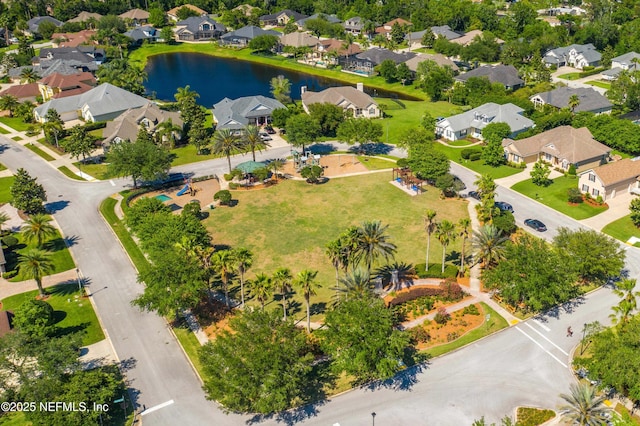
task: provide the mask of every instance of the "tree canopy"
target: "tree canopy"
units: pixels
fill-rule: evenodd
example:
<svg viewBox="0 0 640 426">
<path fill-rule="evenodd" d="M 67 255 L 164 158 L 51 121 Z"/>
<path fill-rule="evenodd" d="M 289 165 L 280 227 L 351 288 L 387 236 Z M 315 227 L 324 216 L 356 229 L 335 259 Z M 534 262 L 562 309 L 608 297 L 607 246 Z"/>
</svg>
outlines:
<svg viewBox="0 0 640 426">
<path fill-rule="evenodd" d="M 37 183 L 37 178 L 33 178 L 25 169 L 20 168 L 15 175 L 14 181 L 10 189 L 12 199 L 11 204 L 16 208 L 29 214 L 38 213 L 45 213 L 44 203 L 47 199 L 46 192 L 41 184 Z"/>
</svg>

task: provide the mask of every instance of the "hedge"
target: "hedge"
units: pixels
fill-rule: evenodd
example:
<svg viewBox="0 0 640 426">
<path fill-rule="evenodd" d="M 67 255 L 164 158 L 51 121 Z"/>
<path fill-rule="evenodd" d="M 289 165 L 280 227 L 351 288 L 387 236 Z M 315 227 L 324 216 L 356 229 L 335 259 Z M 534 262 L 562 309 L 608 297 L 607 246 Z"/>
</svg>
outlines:
<svg viewBox="0 0 640 426">
<path fill-rule="evenodd" d="M 597 74 L 603 71 L 604 69 L 600 67 L 584 71 L 579 73 L 579 77 L 582 78 Z"/>
<path fill-rule="evenodd" d="M 415 269 L 416 275 L 420 278 L 456 278 L 458 274 L 458 269 L 456 266 L 449 264 L 445 264 L 445 270 L 443 274 L 441 271 L 442 267 L 441 263 L 430 263 L 428 271 L 425 271 L 425 263 L 415 264 Z"/>
<path fill-rule="evenodd" d="M 471 161 L 475 161 L 480 160 L 481 156 L 481 153 L 479 152 L 474 152 L 469 156 L 469 160 Z"/>
<path fill-rule="evenodd" d="M 461 154 L 460 154 L 462 159 L 470 159 L 471 156 L 477 153 L 479 156 L 482 150 L 475 148 L 466 148 L 461 150 Z"/>
</svg>

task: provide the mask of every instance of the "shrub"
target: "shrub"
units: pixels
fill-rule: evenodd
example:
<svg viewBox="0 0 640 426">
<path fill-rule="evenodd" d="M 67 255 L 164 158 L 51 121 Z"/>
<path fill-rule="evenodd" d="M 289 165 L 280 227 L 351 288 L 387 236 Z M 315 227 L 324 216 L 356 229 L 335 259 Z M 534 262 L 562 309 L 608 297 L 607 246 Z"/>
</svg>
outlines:
<svg viewBox="0 0 640 426">
<path fill-rule="evenodd" d="M 583 198 L 582 194 L 578 188 L 577 187 L 573 187 L 568 189 L 568 202 L 576 204 L 581 203 L 583 202 Z"/>
<path fill-rule="evenodd" d="M 462 149 L 460 154 L 462 159 L 470 159 L 471 156 L 475 154 L 479 154 L 482 152 L 478 149 L 472 148 L 464 148 L 466 149 Z"/>
<path fill-rule="evenodd" d="M 409 167 L 409 163 L 408 159 L 404 158 L 400 158 L 402 159 L 398 159 L 396 163 L 398 168 L 405 168 Z"/>
<path fill-rule="evenodd" d="M 437 312 L 434 318 L 434 321 L 438 324 L 444 324 L 450 319 L 450 315 L 446 310 L 446 308 L 442 307 L 440 307 Z"/>
<path fill-rule="evenodd" d="M 515 223 L 515 219 L 512 213 L 508 211 L 502 211 L 498 216 L 494 217 L 493 222 L 494 226 L 507 235 L 512 234 L 517 228 Z"/>
<path fill-rule="evenodd" d="M 433 263 L 429 265 L 429 269 L 425 271 L 425 263 L 415 264 L 415 269 L 416 275 L 420 278 L 453 278 L 457 277 L 458 273 L 458 269 L 455 265 L 445 264 L 445 270 L 444 275 L 441 271 L 441 263 L 436 263 L 438 264 Z"/>
<path fill-rule="evenodd" d="M 472 304 L 472 305 L 467 306 L 462 310 L 463 315 L 469 314 L 472 315 L 480 315 L 479 311 L 477 307 L 477 306 Z"/>
<path fill-rule="evenodd" d="M 463 298 L 465 294 L 461 287 L 457 283 L 454 279 L 447 279 L 441 283 L 439 287 L 442 291 L 442 297 L 449 301 L 455 301 L 459 300 Z"/>
<path fill-rule="evenodd" d="M 16 246 L 18 244 L 18 240 L 15 236 L 11 235 L 8 235 L 4 237 L 3 236 L 2 241 L 9 249 Z"/>
<path fill-rule="evenodd" d="M 439 296 L 443 293 L 441 288 L 424 287 L 417 287 L 412 289 L 407 292 L 400 293 L 397 297 L 388 302 L 388 306 L 395 306 L 424 297 L 432 297 Z"/>
<path fill-rule="evenodd" d="M 603 202 L 603 197 L 600 195 L 599 194 L 596 198 L 596 202 L 599 204 L 602 204 Z"/>
<path fill-rule="evenodd" d="M 447 334 L 447 342 L 450 342 L 457 339 L 459 337 L 459 333 L 457 332 L 452 332 Z"/>
<path fill-rule="evenodd" d="M 52 327 L 54 323 L 54 309 L 50 304 L 44 301 L 35 299 L 31 299 L 22 303 L 16 312 L 13 321 L 15 327 L 30 336 L 38 336 L 43 337 L 48 335 L 53 331 Z"/>
<path fill-rule="evenodd" d="M 535 426 L 543 424 L 549 420 L 555 417 L 556 413 L 551 410 L 545 410 L 536 408 L 524 407 L 518 407 L 516 417 L 518 425 L 527 426 Z"/>
<path fill-rule="evenodd" d="M 469 156 L 469 160 L 472 161 L 476 161 L 480 160 L 481 156 L 481 153 L 477 152 L 475 153 L 474 153 Z"/>
<path fill-rule="evenodd" d="M 214 194 L 214 198 L 213 196 L 214 201 L 219 201 L 221 205 L 228 205 L 231 203 L 232 197 L 230 191 L 226 190 L 221 190 Z"/>
<path fill-rule="evenodd" d="M 585 67 L 583 72 L 580 72 L 579 74 L 579 78 L 583 78 L 586 77 L 600 73 L 603 69 L 601 68 L 593 68 L 589 70 L 586 69 L 589 67 Z"/>
<path fill-rule="evenodd" d="M 229 173 L 225 173 L 223 176 L 226 181 L 230 181 L 233 180 L 233 175 Z"/>
<path fill-rule="evenodd" d="M 199 220 L 201 217 L 201 207 L 199 203 L 200 202 L 191 202 L 187 204 L 186 204 L 181 212 L 182 216 L 192 216 Z"/>
<path fill-rule="evenodd" d="M 234 190 L 240 187 L 240 184 L 234 182 L 230 182 L 229 184 L 229 188 L 232 190 Z"/>
<path fill-rule="evenodd" d="M 576 168 L 574 164 L 570 164 L 569 168 L 568 169 L 568 175 L 572 176 L 576 176 Z"/>
<path fill-rule="evenodd" d="M 410 329 L 409 332 L 410 340 L 414 345 L 420 343 L 425 343 L 431 340 L 431 337 L 427 330 L 421 326 Z"/>
</svg>

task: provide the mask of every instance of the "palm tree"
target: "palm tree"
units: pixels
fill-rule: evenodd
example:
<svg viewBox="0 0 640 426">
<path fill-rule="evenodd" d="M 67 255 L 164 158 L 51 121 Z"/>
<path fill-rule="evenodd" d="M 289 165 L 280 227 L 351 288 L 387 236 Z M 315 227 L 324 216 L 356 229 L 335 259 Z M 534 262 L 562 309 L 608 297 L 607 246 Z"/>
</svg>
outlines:
<svg viewBox="0 0 640 426">
<path fill-rule="evenodd" d="M 571 387 L 571 395 L 563 394 L 559 395 L 569 404 L 560 408 L 560 414 L 575 425 L 588 426 L 599 426 L 606 423 L 607 417 L 607 413 L 611 410 L 604 403 L 606 396 L 602 395 L 598 396 L 596 388 L 589 384 L 573 384 Z"/>
<path fill-rule="evenodd" d="M 245 248 L 238 248 L 234 250 L 235 266 L 240 275 L 241 293 L 241 305 L 244 310 L 245 305 L 244 292 L 244 283 L 245 285 L 244 275 L 248 268 L 252 267 L 253 259 L 253 253 Z"/>
<path fill-rule="evenodd" d="M 503 235 L 502 231 L 493 225 L 485 225 L 473 233 L 472 247 L 475 250 L 478 261 L 482 263 L 484 268 L 489 267 L 498 261 L 504 258 L 504 246 L 508 240 L 508 237 Z"/>
<path fill-rule="evenodd" d="M 336 288 L 339 284 L 339 273 L 340 269 L 345 269 L 348 264 L 348 259 L 346 255 L 346 250 L 344 250 L 341 239 L 337 239 L 329 242 L 326 246 L 325 254 L 329 257 L 331 263 L 335 270 L 336 284 Z"/>
<path fill-rule="evenodd" d="M 293 283 L 294 286 L 299 287 L 302 291 L 303 296 L 305 300 L 306 307 L 307 323 L 307 332 L 311 332 L 310 323 L 310 297 L 316 295 L 315 288 L 321 287 L 315 280 L 319 271 L 304 270 L 298 273 Z"/>
<path fill-rule="evenodd" d="M 58 135 L 62 132 L 64 128 L 62 123 L 58 121 L 45 121 L 42 126 L 42 127 L 46 137 L 47 135 L 50 142 L 50 135 L 53 135 L 54 137 L 56 148 L 60 148 L 59 147 Z"/>
<path fill-rule="evenodd" d="M 235 270 L 235 259 L 231 250 L 222 250 L 214 253 L 211 259 L 213 269 L 219 274 L 225 295 L 225 302 L 227 307 L 230 307 L 230 304 L 228 292 L 228 284 Z"/>
<path fill-rule="evenodd" d="M 273 282 L 270 277 L 263 273 L 258 273 L 253 281 L 248 282 L 250 289 L 250 293 L 260 302 L 262 310 L 264 310 L 265 304 L 267 299 L 272 295 L 273 291 Z"/>
<path fill-rule="evenodd" d="M 575 94 L 574 94 L 570 96 L 568 103 L 568 105 L 572 113 L 573 113 L 580 103 L 580 101 L 579 97 Z"/>
<path fill-rule="evenodd" d="M 359 229 L 358 246 L 356 257 L 358 263 L 364 259 L 367 269 L 370 274 L 372 265 L 376 261 L 381 257 L 388 261 L 389 259 L 393 258 L 397 249 L 396 245 L 388 241 L 389 237 L 386 233 L 388 225 L 382 226 L 381 221 L 367 221 L 362 223 Z"/>
<path fill-rule="evenodd" d="M 640 292 L 634 291 L 636 284 L 636 279 L 625 279 L 616 284 L 616 289 L 614 289 L 614 293 L 621 298 L 620 302 L 616 306 L 612 307 L 613 312 L 610 316 L 614 323 L 623 325 L 627 323 L 635 310 L 637 309 L 637 297 L 640 296 Z"/>
<path fill-rule="evenodd" d="M 8 214 L 4 212 L 0 212 L 0 234 L 2 234 L 2 228 L 4 224 L 10 220 L 10 218 Z"/>
<path fill-rule="evenodd" d="M 283 309 L 283 318 L 286 322 L 287 316 L 287 302 L 286 297 L 287 293 L 291 291 L 291 286 L 292 276 L 291 271 L 287 268 L 278 268 L 275 272 L 272 278 L 274 285 L 275 289 L 280 293 L 282 301 Z"/>
<path fill-rule="evenodd" d="M 9 111 L 9 117 L 13 117 L 14 110 L 21 104 L 16 97 L 11 95 L 4 95 L 0 97 L 0 110 L 5 110 Z"/>
<path fill-rule="evenodd" d="M 394 263 L 379 268 L 376 272 L 376 277 L 382 279 L 382 282 L 385 287 L 389 287 L 393 290 L 399 290 L 403 287 L 410 287 L 417 276 L 413 265 L 405 263 L 394 262 Z"/>
<path fill-rule="evenodd" d="M 430 242 L 431 236 L 435 230 L 437 225 L 435 218 L 437 214 L 435 210 L 427 209 L 425 213 L 424 219 L 424 227 L 427 234 L 428 235 L 427 246 L 425 261 L 425 270 L 429 270 L 429 262 Z"/>
<path fill-rule="evenodd" d="M 372 294 L 372 287 L 369 272 L 358 269 L 347 275 L 339 280 L 341 285 L 336 288 L 336 294 L 342 293 L 345 295 L 345 299 L 354 298 L 365 298 Z M 339 300 L 335 301 L 339 303 Z"/>
<path fill-rule="evenodd" d="M 49 216 L 42 214 L 34 214 L 28 219 L 22 227 L 22 233 L 27 241 L 36 241 L 38 247 L 42 247 L 44 240 L 54 236 L 58 233 L 56 229 L 51 223 L 51 219 Z"/>
<path fill-rule="evenodd" d="M 447 246 L 456 239 L 455 229 L 455 225 L 451 222 L 447 220 L 444 220 L 437 224 L 435 233 L 437 238 L 442 246 L 442 268 L 441 272 L 444 273 L 445 268 L 446 250 Z"/>
<path fill-rule="evenodd" d="M 462 218 L 458 223 L 459 235 L 462 239 L 461 255 L 460 268 L 460 273 L 463 277 L 464 275 L 465 250 L 466 241 L 470 235 L 470 230 L 471 222 L 469 218 Z"/>
<path fill-rule="evenodd" d="M 178 87 L 176 92 L 174 95 L 176 102 L 180 103 L 186 99 L 191 98 L 195 99 L 199 97 L 199 94 L 195 91 L 190 90 L 190 86 L 186 85 L 185 87 Z"/>
<path fill-rule="evenodd" d="M 278 75 L 278 76 L 271 79 L 270 84 L 271 88 L 271 92 L 275 98 L 279 101 L 284 104 L 291 102 L 290 94 L 291 92 L 291 84 L 289 80 L 282 75 Z"/>
<path fill-rule="evenodd" d="M 213 152 L 216 154 L 221 154 L 226 155 L 228 162 L 229 173 L 231 173 L 231 167 L 230 156 L 243 150 L 243 142 L 238 136 L 232 133 L 230 129 L 221 129 L 216 131 L 214 138 Z"/>
<path fill-rule="evenodd" d="M 278 176 L 279 172 L 283 169 L 284 165 L 284 161 L 281 159 L 273 159 L 268 165 L 269 168 L 272 172 L 276 180 L 277 183 L 278 180 Z"/>
<path fill-rule="evenodd" d="M 42 278 L 54 271 L 54 267 L 50 253 L 43 250 L 33 248 L 26 251 L 19 256 L 18 268 L 27 278 L 35 280 L 41 297 L 46 296 L 42 285 Z"/>
<path fill-rule="evenodd" d="M 166 120 L 158 124 L 155 131 L 156 141 L 158 145 L 173 149 L 175 146 L 176 139 L 175 135 L 182 130 L 180 126 L 174 125 L 171 119 Z"/>
<path fill-rule="evenodd" d="M 20 77 L 21 81 L 20 79 L 21 84 L 28 83 L 33 83 L 40 79 L 40 76 L 30 67 L 26 67 L 21 70 Z"/>
<path fill-rule="evenodd" d="M 260 135 L 259 128 L 254 125 L 247 125 L 245 129 L 243 137 L 244 147 L 251 149 L 253 161 L 256 161 L 255 152 L 256 150 L 261 151 L 266 148 L 270 146 L 267 142 L 263 141 Z"/>
</svg>

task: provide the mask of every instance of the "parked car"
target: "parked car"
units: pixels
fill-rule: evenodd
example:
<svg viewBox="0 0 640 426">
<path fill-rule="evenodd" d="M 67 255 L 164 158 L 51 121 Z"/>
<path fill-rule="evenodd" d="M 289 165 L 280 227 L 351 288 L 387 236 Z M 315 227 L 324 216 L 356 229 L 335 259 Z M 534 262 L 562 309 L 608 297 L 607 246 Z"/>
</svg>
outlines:
<svg viewBox="0 0 640 426">
<path fill-rule="evenodd" d="M 272 140 L 271 136 L 269 134 L 264 132 L 260 132 L 260 136 L 263 141 L 268 141 Z"/>
<path fill-rule="evenodd" d="M 266 125 L 264 129 L 266 133 L 272 135 L 270 134 L 275 134 L 276 132 L 271 125 Z"/>
<path fill-rule="evenodd" d="M 498 202 L 500 201 L 494 203 L 495 207 L 496 207 L 502 211 L 508 211 L 512 213 L 514 213 L 514 210 L 512 206 L 508 203 L 504 202 Z"/>
<path fill-rule="evenodd" d="M 473 199 L 480 200 L 481 198 L 479 192 L 475 191 L 469 191 L 467 195 L 469 196 L 467 197 L 475 198 Z"/>
<path fill-rule="evenodd" d="M 540 221 L 536 219 L 525 219 L 524 224 L 539 232 L 543 232 L 547 230 L 546 226 Z"/>
</svg>

